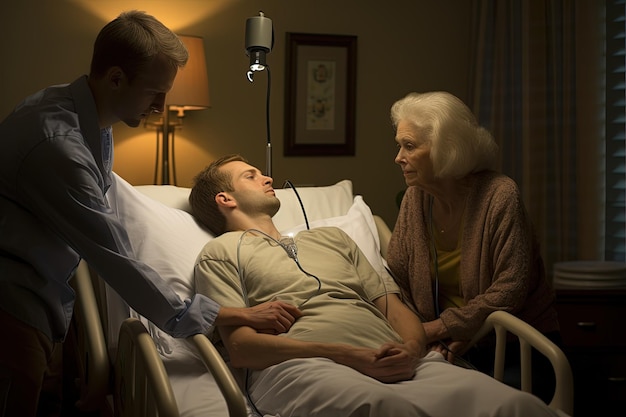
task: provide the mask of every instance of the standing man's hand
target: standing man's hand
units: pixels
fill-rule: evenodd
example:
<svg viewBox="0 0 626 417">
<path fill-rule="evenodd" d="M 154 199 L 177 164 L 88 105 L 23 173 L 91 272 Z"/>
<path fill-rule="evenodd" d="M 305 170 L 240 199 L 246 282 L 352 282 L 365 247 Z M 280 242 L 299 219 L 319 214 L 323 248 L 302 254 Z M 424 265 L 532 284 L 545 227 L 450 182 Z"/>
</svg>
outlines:
<svg viewBox="0 0 626 417">
<path fill-rule="evenodd" d="M 302 316 L 302 312 L 296 307 L 290 304 L 280 301 L 271 301 L 248 308 L 236 308 L 222 307 L 219 312 L 215 324 L 219 326 L 230 325 L 241 326 L 243 325 L 251 327 L 261 333 L 276 334 L 287 332 L 298 318 Z"/>
</svg>

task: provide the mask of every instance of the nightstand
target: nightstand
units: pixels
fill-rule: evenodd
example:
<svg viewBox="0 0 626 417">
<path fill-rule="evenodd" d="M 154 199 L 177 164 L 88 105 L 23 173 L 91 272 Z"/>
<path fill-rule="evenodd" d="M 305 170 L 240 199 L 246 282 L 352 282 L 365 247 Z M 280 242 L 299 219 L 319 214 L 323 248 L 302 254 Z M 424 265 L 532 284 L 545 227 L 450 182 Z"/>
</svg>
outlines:
<svg viewBox="0 0 626 417">
<path fill-rule="evenodd" d="M 556 306 L 558 311 L 564 350 L 570 362 L 574 378 L 574 417 L 593 417 L 603 415 L 611 415 L 614 410 L 626 410 L 626 288 L 612 289 L 602 289 L 556 288 L 557 299 Z"/>
</svg>

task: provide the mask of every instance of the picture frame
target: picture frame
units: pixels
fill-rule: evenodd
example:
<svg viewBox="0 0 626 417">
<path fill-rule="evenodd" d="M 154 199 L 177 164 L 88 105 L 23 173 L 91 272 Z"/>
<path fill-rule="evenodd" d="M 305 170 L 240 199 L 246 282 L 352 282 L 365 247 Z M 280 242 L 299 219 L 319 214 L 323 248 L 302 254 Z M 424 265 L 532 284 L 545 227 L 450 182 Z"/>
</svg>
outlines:
<svg viewBox="0 0 626 417">
<path fill-rule="evenodd" d="M 357 51 L 357 37 L 350 35 L 338 35 L 299 33 L 287 32 L 286 53 L 284 156 L 327 156 L 338 155 L 353 156 L 355 152 L 356 59 Z"/>
</svg>

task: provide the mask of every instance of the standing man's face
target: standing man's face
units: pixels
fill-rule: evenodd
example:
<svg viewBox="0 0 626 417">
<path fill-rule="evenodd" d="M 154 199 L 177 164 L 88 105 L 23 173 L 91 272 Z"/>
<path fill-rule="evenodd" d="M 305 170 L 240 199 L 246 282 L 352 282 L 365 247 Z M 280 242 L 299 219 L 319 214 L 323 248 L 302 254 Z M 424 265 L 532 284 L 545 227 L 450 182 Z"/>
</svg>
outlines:
<svg viewBox="0 0 626 417">
<path fill-rule="evenodd" d="M 167 60 L 164 56 L 157 56 L 152 63 L 147 66 L 130 82 L 124 73 L 121 77 L 119 86 L 113 111 L 118 120 L 122 121 L 130 127 L 136 127 L 153 112 L 164 112 L 166 94 L 172 87 L 177 70 Z"/>
</svg>

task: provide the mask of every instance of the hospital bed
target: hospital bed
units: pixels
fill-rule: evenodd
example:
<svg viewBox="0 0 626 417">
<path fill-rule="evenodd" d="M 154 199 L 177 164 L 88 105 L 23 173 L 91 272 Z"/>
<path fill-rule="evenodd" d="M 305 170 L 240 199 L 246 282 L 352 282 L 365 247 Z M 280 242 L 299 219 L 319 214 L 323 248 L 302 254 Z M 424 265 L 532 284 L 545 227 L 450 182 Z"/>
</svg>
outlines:
<svg viewBox="0 0 626 417">
<path fill-rule="evenodd" d="M 80 398 L 76 406 L 83 410 L 100 410 L 100 415 L 131 416 L 232 416 L 243 417 L 255 415 L 248 404 L 236 378 L 207 337 L 198 335 L 185 339 L 173 339 L 135 312 L 82 261 L 72 281 L 78 296 L 71 338 L 78 352 Z M 109 203 L 122 219 L 138 257 L 159 271 L 181 298 L 188 298 L 193 292 L 193 268 L 196 255 L 212 235 L 198 224 L 189 212 L 188 197 L 189 189 L 175 186 L 132 186 L 116 175 L 109 194 Z M 374 268 L 385 274 L 384 257 L 391 232 L 383 220 L 372 213 L 362 197 L 353 195 L 352 182 L 345 180 L 331 186 L 319 187 L 299 187 L 296 193 L 289 188 L 275 190 L 282 206 L 273 220 L 283 234 L 295 233 L 308 227 L 339 226 L 356 241 Z M 530 391 L 530 350 L 535 348 L 550 359 L 556 375 L 556 389 L 550 407 L 566 415 L 572 415 L 573 399 L 572 375 L 568 361 L 560 349 L 537 331 L 508 313 L 499 311 L 490 315 L 475 338 L 475 342 L 495 329 L 498 345 L 495 361 L 495 377 L 501 381 L 506 333 L 511 332 L 520 338 L 522 362 L 522 390 Z"/>
</svg>

